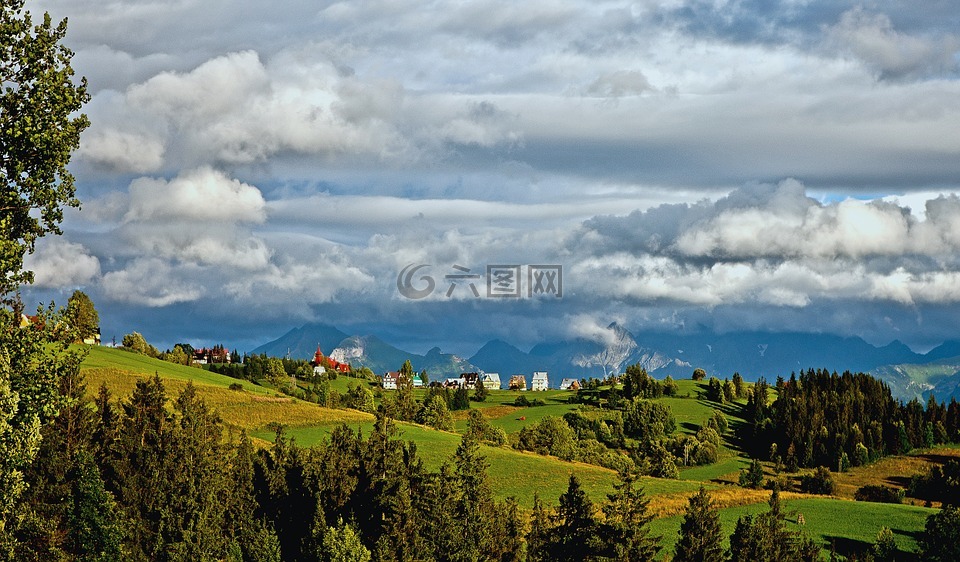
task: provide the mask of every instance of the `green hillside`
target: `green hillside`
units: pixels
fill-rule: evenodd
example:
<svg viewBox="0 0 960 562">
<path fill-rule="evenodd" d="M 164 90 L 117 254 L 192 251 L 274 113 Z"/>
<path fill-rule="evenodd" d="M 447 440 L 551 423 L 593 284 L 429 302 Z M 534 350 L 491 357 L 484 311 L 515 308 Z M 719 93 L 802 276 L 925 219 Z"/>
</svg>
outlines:
<svg viewBox="0 0 960 562">
<path fill-rule="evenodd" d="M 344 423 L 367 434 L 372 431 L 374 416 L 351 410 L 330 409 L 278 394 L 274 390 L 193 367 L 180 366 L 117 349 L 90 346 L 82 367 L 91 396 L 104 383 L 117 399 L 129 395 L 137 381 L 158 374 L 172 398 L 191 381 L 206 402 L 216 409 L 228 426 L 247 430 L 264 447 L 274 438 L 276 423 L 284 424 L 287 434 L 303 447 L 323 441 L 337 424 Z M 719 462 L 711 465 L 685 468 L 677 480 L 644 477 L 641 482 L 655 515 L 654 532 L 665 537 L 661 544 L 671 552 L 688 497 L 703 483 L 719 505 L 725 534 L 730 535 L 738 516 L 765 510 L 769 491 L 747 490 L 734 485 L 739 470 L 748 464 L 727 434 Z M 834 544 L 842 552 L 872 544 L 881 525 L 893 528 L 900 550 L 915 552 L 917 535 L 931 509 L 907 505 L 871 504 L 842 499 L 783 493 L 788 510 L 803 512 L 807 523 L 803 530 L 829 549 Z M 569 476 L 575 473 L 594 502 L 602 501 L 613 489 L 615 472 L 596 466 L 486 445 L 481 448 L 489 464 L 488 472 L 498 498 L 517 497 L 522 507 L 530 508 L 535 492 L 548 504 L 554 504 L 566 488 Z M 471 402 L 494 425 L 511 434 L 548 416 L 561 416 L 580 407 L 569 401 L 570 391 L 526 392 L 528 399 L 540 398 L 546 405 L 520 408 L 512 405 L 519 393 L 502 390 L 492 391 L 484 403 Z M 415 443 L 427 469 L 434 470 L 451 458 L 461 439 L 458 434 L 398 421 L 399 438 Z M 678 432 L 694 433 L 717 406 L 700 398 L 702 384 L 681 379 L 679 397 L 658 399 L 671 408 L 677 420 Z M 889 482 L 898 464 L 882 462 L 837 476 L 844 482 Z M 721 407 L 733 427 L 742 422 L 737 404 Z M 357 380 L 339 376 L 330 386 L 342 392 Z M 455 412 L 458 432 L 466 427 L 466 412 Z M 911 470 L 924 466 L 921 457 L 904 457 L 912 460 Z M 849 497 L 851 485 L 843 485 L 843 495 Z M 417 391 L 418 398 L 422 398 L 425 391 Z M 787 517 L 796 522 L 795 514 Z"/>
</svg>

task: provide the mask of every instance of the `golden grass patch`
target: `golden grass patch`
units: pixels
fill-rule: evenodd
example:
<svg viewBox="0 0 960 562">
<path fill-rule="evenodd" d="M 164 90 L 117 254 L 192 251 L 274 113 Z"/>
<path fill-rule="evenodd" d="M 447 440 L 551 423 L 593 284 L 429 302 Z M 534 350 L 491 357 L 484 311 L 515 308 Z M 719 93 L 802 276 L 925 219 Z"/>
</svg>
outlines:
<svg viewBox="0 0 960 562">
<path fill-rule="evenodd" d="M 916 451 L 908 455 L 902 455 L 886 457 L 868 465 L 851 469 L 845 473 L 833 474 L 834 480 L 837 486 L 836 495 L 843 498 L 852 499 L 856 490 L 865 485 L 884 485 L 889 487 L 905 489 L 913 475 L 925 472 L 932 466 L 936 464 L 942 464 L 948 460 L 960 458 L 960 449 L 944 447 Z"/>
<path fill-rule="evenodd" d="M 261 429 L 272 423 L 280 423 L 290 426 L 298 426 L 343 423 L 353 424 L 374 420 L 373 415 L 353 410 L 342 410 L 323 408 L 312 403 L 294 399 L 289 397 L 256 395 L 246 391 L 237 391 L 198 382 L 194 384 L 198 394 L 210 407 L 218 412 L 226 425 L 247 430 Z M 105 384 L 115 399 L 125 399 L 134 391 L 137 381 L 147 379 L 149 375 L 124 371 L 112 368 L 84 369 L 88 395 L 96 395 L 101 384 Z M 170 399 L 174 399 L 188 385 L 187 381 L 163 378 L 162 382 Z"/>
<path fill-rule="evenodd" d="M 708 492 L 710 497 L 718 509 L 744 506 L 768 502 L 772 492 L 768 490 L 759 490 L 730 486 L 724 486 L 717 488 L 709 488 Z M 689 499 L 695 492 L 684 493 L 662 494 L 650 497 L 649 509 L 655 518 L 683 515 L 689 503 Z M 780 492 L 781 501 L 802 498 L 807 498 L 812 496 L 791 492 Z"/>
</svg>

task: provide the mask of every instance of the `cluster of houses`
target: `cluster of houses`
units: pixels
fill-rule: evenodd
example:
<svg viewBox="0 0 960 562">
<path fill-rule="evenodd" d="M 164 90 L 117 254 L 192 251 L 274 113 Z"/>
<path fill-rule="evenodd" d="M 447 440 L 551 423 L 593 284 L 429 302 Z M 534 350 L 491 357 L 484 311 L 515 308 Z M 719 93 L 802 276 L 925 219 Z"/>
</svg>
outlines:
<svg viewBox="0 0 960 562">
<path fill-rule="evenodd" d="M 222 345 L 216 345 L 210 348 L 197 348 L 193 350 L 193 355 L 192 359 L 194 364 L 202 365 L 211 364 L 227 364 L 231 363 L 231 353 Z"/>
<path fill-rule="evenodd" d="M 489 390 L 498 390 L 502 388 L 501 379 L 499 373 L 470 372 L 463 373 L 458 377 L 448 378 L 441 382 L 433 382 L 447 388 L 454 389 L 458 388 L 473 389 L 479 384 Z M 532 376 L 529 391 L 545 391 L 549 389 L 548 373 L 544 371 L 535 371 Z M 401 375 L 398 371 L 391 371 L 383 374 L 381 380 L 383 390 L 397 390 Z M 522 374 L 515 374 L 510 377 L 508 384 L 509 390 L 527 390 L 526 376 Z M 580 383 L 577 379 L 566 378 L 561 381 L 560 390 L 576 390 L 580 389 Z M 424 382 L 419 374 L 414 373 L 412 380 L 414 388 L 420 388 L 424 386 Z"/>
<path fill-rule="evenodd" d="M 323 355 L 320 345 L 318 344 L 314 358 L 310 363 L 314 370 L 314 374 L 319 375 L 325 373 L 327 369 L 341 373 L 349 373 L 351 369 L 349 363 L 342 363 L 332 358 Z"/>
</svg>

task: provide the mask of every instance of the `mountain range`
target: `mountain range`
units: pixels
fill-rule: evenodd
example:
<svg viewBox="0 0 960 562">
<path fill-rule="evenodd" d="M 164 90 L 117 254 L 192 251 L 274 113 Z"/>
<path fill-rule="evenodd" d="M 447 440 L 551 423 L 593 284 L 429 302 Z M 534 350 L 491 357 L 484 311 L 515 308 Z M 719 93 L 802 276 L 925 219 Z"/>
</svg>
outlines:
<svg viewBox="0 0 960 562">
<path fill-rule="evenodd" d="M 497 372 L 505 382 L 512 374 L 531 376 L 533 371 L 548 371 L 552 386 L 558 386 L 562 378 L 588 378 L 623 372 L 627 365 L 639 364 L 655 377 L 689 377 L 694 368 L 703 368 L 709 375 L 724 378 L 738 372 L 749 382 L 762 376 L 771 381 L 802 369 L 823 368 L 832 371 L 868 372 L 887 382 L 896 397 L 903 399 L 925 396 L 932 391 L 940 401 L 960 396 L 960 341 L 948 341 L 924 354 L 918 354 L 897 340 L 884 346 L 874 346 L 858 337 L 844 337 L 826 334 L 747 332 L 683 335 L 646 333 L 636 336 L 619 324 L 611 323 L 597 339 L 577 339 L 539 343 L 526 352 L 508 342 L 497 339 L 488 342 L 469 358 L 443 353 L 437 346 L 423 355 L 402 350 L 373 335 L 349 335 L 328 324 L 310 323 L 291 330 L 279 338 L 252 350 L 272 356 L 311 359 L 318 346 L 336 360 L 369 368 L 377 374 L 398 369 L 408 359 L 417 371 L 425 370 L 432 381 L 472 371 Z"/>
</svg>

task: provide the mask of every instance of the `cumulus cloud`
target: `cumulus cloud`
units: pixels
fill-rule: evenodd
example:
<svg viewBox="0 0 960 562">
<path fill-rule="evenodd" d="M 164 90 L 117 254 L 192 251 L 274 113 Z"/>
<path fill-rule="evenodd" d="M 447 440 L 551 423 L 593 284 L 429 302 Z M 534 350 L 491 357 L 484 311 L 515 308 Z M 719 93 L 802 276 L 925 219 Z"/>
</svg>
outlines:
<svg viewBox="0 0 960 562">
<path fill-rule="evenodd" d="M 91 282 L 100 275 L 100 261 L 84 246 L 59 237 L 49 237 L 40 240 L 36 246 L 35 252 L 24 257 L 24 269 L 34 272 L 34 283 L 37 287 L 50 288 L 63 288 L 81 286 Z"/>
<path fill-rule="evenodd" d="M 200 221 L 261 223 L 265 218 L 265 202 L 258 188 L 228 177 L 223 173 L 207 166 L 198 169 L 185 171 L 170 181 L 154 178 L 139 178 L 133 181 L 129 188 L 129 208 L 124 217 L 124 222 L 184 220 Z"/>
<path fill-rule="evenodd" d="M 78 156 L 117 171 L 124 172 L 144 173 L 158 170 L 162 166 L 165 148 L 162 142 L 159 138 L 148 135 L 138 134 L 131 132 L 108 129 L 106 130 L 96 130 L 90 134 L 85 135 Z"/>
<path fill-rule="evenodd" d="M 198 301 L 205 294 L 202 285 L 190 279 L 190 271 L 177 271 L 167 263 L 155 258 L 138 258 L 122 269 L 104 273 L 101 285 L 102 293 L 110 300 L 124 302 L 132 305 L 154 308 L 167 306 L 178 303 Z"/>
<path fill-rule="evenodd" d="M 91 160 L 128 171 L 148 171 L 160 168 L 158 160 L 179 166 L 212 162 L 235 165 L 258 163 L 289 153 L 320 159 L 350 161 L 360 156 L 397 164 L 445 158 L 444 143 L 487 147 L 518 142 L 519 134 L 511 125 L 512 117 L 488 101 L 471 97 L 435 99 L 410 93 L 398 82 L 390 78 L 362 77 L 346 71 L 309 45 L 278 53 L 265 64 L 255 51 L 234 52 L 213 58 L 187 72 L 167 71 L 128 88 L 115 107 L 93 101 L 101 120 L 96 120 L 83 155 Z M 125 116 L 138 113 L 142 116 L 133 124 Z M 100 96 L 114 98 L 111 91 Z"/>
<path fill-rule="evenodd" d="M 623 217 L 604 217 L 585 222 L 585 229 L 577 234 L 574 252 L 587 257 L 575 265 L 574 272 L 594 280 L 594 288 L 604 297 L 644 302 L 673 302 L 712 307 L 753 301 L 776 307 L 805 307 L 816 301 L 841 299 L 883 300 L 905 305 L 952 302 L 960 295 L 951 284 L 960 272 L 960 266 L 954 257 L 959 250 L 960 199 L 956 195 L 942 196 L 927 201 L 923 220 L 913 215 L 909 209 L 890 202 L 848 199 L 824 204 L 806 195 L 803 185 L 792 179 L 776 185 L 748 186 L 714 202 L 660 207 Z"/>
</svg>

